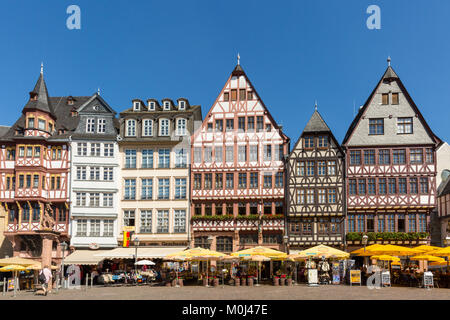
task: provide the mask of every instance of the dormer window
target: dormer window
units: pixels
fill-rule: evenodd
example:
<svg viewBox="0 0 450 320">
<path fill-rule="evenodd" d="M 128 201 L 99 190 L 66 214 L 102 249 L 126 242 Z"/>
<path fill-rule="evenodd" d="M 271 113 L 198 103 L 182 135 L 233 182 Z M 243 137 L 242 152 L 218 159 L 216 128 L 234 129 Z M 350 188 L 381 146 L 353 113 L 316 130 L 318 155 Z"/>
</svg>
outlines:
<svg viewBox="0 0 450 320">
<path fill-rule="evenodd" d="M 170 102 L 168 101 L 164 101 L 164 105 L 162 106 L 164 106 L 164 110 L 170 110 Z"/>
<path fill-rule="evenodd" d="M 136 120 L 132 119 L 128 120 L 127 119 L 126 126 L 126 136 L 136 136 Z"/>
<path fill-rule="evenodd" d="M 95 119 L 93 118 L 89 118 L 88 120 L 87 118 L 86 125 L 86 132 L 89 133 L 94 133 L 95 131 Z"/>
<path fill-rule="evenodd" d="M 140 102 L 138 101 L 134 101 L 133 104 L 133 110 L 136 111 L 140 111 Z"/>
<path fill-rule="evenodd" d="M 72 97 L 68 97 L 67 102 L 68 105 L 73 105 L 74 103 L 74 101 Z"/>
<path fill-rule="evenodd" d="M 52 133 L 53 131 L 53 124 L 51 123 L 49 123 L 49 132 Z"/>
<path fill-rule="evenodd" d="M 105 133 L 106 131 L 106 119 L 99 119 L 98 121 L 98 125 L 97 132 L 100 133 Z"/>
<path fill-rule="evenodd" d="M 34 117 L 30 117 L 29 119 L 28 117 L 28 128 L 35 128 L 35 124 L 34 119 L 35 121 Z"/>
<path fill-rule="evenodd" d="M 167 119 L 160 119 L 159 124 L 159 135 L 162 136 L 169 136 L 169 120 Z"/>
<path fill-rule="evenodd" d="M 154 111 L 156 106 L 156 103 L 154 101 L 150 101 L 149 104 L 149 110 Z"/>
<path fill-rule="evenodd" d="M 185 110 L 186 108 L 186 102 L 182 100 L 180 101 L 179 102 L 179 110 Z"/>
<path fill-rule="evenodd" d="M 38 129 L 42 130 L 46 130 L 46 121 L 43 119 L 39 119 L 38 122 Z"/>
</svg>

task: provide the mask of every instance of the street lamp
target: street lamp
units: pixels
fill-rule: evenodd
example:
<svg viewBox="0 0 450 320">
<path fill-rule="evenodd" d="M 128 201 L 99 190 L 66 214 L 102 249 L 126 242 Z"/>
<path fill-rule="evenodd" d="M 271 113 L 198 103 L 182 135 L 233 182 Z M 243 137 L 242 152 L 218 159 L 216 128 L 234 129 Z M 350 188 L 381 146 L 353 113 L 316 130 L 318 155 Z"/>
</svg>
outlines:
<svg viewBox="0 0 450 320">
<path fill-rule="evenodd" d="M 365 233 L 362 238 L 362 242 L 364 246 L 364 254 L 366 251 L 366 246 L 368 241 L 368 237 Z M 364 260 L 366 260 L 365 262 L 367 262 L 367 259 L 366 261 L 367 257 L 365 256 Z M 367 265 L 369 263 L 366 263 L 366 264 Z"/>
<path fill-rule="evenodd" d="M 61 272 L 61 278 L 62 288 L 64 288 L 65 284 L 64 266 L 65 253 L 65 249 L 66 251 L 68 245 L 67 244 L 64 240 L 60 245 L 62 250 L 62 255 Z"/>
<path fill-rule="evenodd" d="M 135 250 L 135 275 L 137 275 L 137 259 L 138 257 L 137 252 L 139 244 L 139 238 L 137 237 L 134 238 Z"/>
<path fill-rule="evenodd" d="M 214 237 L 210 235 L 209 237 L 208 235 L 207 241 L 209 245 L 209 249 L 211 249 L 211 245 L 213 241 Z M 209 272 L 208 267 L 208 260 L 206 260 L 207 265 L 206 267 L 207 271 L 206 269 L 207 281 L 207 287 L 209 287 L 209 283 L 208 270 Z"/>
<path fill-rule="evenodd" d="M 287 235 L 283 236 L 283 237 L 285 248 L 286 253 L 289 254 L 288 249 L 288 243 L 289 237 Z"/>
</svg>

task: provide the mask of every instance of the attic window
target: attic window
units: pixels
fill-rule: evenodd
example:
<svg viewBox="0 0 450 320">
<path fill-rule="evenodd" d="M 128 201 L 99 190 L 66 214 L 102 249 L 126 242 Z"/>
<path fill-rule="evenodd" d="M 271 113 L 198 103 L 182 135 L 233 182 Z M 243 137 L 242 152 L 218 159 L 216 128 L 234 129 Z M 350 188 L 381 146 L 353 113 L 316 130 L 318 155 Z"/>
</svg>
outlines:
<svg viewBox="0 0 450 320">
<path fill-rule="evenodd" d="M 155 103 L 156 102 L 153 101 L 149 102 L 149 110 L 155 110 Z"/>
<path fill-rule="evenodd" d="M 388 105 L 389 103 L 389 95 L 388 93 L 384 93 L 383 95 L 382 93 L 382 105 Z"/>
<path fill-rule="evenodd" d="M 69 105 L 73 105 L 74 103 L 74 101 L 72 97 L 69 97 L 67 100 L 67 104 Z"/>
<path fill-rule="evenodd" d="M 253 92 L 252 91 L 248 91 L 247 94 L 247 100 L 253 100 Z"/>
<path fill-rule="evenodd" d="M 164 101 L 164 110 L 170 110 L 170 102 L 168 101 Z"/>
<path fill-rule="evenodd" d="M 181 100 L 180 102 L 179 100 L 179 110 L 185 110 L 186 106 L 186 102 Z"/>
<path fill-rule="evenodd" d="M 224 92 L 224 101 L 229 101 L 229 92 Z"/>
<path fill-rule="evenodd" d="M 140 111 L 140 103 L 139 101 L 135 101 L 134 103 L 133 101 L 133 110 L 136 111 Z"/>
<path fill-rule="evenodd" d="M 71 112 L 71 116 L 74 117 L 78 116 L 77 115 L 77 111 L 73 110 Z"/>
<path fill-rule="evenodd" d="M 398 105 L 399 103 L 399 93 L 392 93 L 392 104 L 394 105 Z"/>
<path fill-rule="evenodd" d="M 30 92 L 30 100 L 33 101 L 37 100 L 38 96 L 38 94 L 34 92 Z"/>
</svg>

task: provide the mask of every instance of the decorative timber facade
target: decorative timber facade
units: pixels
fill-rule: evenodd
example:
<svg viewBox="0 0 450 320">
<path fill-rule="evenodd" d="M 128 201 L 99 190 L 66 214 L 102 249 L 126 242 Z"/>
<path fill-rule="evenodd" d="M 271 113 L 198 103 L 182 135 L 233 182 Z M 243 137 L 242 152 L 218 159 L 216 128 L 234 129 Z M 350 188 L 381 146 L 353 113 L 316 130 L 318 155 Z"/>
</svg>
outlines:
<svg viewBox="0 0 450 320">
<path fill-rule="evenodd" d="M 344 154 L 338 142 L 316 108 L 314 112 L 290 154 L 287 163 L 287 192 L 286 196 L 289 245 L 289 250 L 301 250 L 315 245 L 322 244 L 341 248 L 344 244 L 345 197 L 344 186 Z"/>
<path fill-rule="evenodd" d="M 257 245 L 262 245 L 284 250 L 283 240 L 285 224 L 284 188 L 285 176 L 284 156 L 289 153 L 289 141 L 272 117 L 240 65 L 238 63 L 204 120 L 200 129 L 195 132 L 192 138 L 191 167 L 191 221 L 192 231 L 191 246 L 201 246 L 224 252 L 230 252 Z"/>
<path fill-rule="evenodd" d="M 347 233 L 389 232 L 394 233 L 429 233 L 430 213 L 436 205 L 436 149 L 441 143 L 440 139 L 433 133 L 401 81 L 390 65 L 390 59 L 388 59 L 389 66 L 364 105 L 359 111 L 348 130 L 343 142 L 343 147 L 346 151 Z M 389 239 L 393 243 L 402 243 Z"/>
</svg>

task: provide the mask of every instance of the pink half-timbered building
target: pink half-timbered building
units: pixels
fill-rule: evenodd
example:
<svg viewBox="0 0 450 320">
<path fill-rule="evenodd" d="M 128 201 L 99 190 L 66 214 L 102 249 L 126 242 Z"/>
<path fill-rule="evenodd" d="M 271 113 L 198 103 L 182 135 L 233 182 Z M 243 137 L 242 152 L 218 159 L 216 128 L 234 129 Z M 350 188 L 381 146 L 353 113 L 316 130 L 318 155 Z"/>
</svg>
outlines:
<svg viewBox="0 0 450 320">
<path fill-rule="evenodd" d="M 43 75 L 42 69 L 39 78 L 20 117 L 16 122 L 5 134 L 0 137 L 0 202 L 7 217 L 4 235 L 12 244 L 14 256 L 33 258 L 44 264 L 59 263 L 61 256 L 59 243 L 68 240 L 69 201 L 68 188 L 70 163 L 65 124 L 70 116 L 70 106 L 66 106 L 66 99 L 62 97 L 49 97 Z M 63 109 L 69 110 L 67 113 Z"/>
<path fill-rule="evenodd" d="M 343 146 L 346 152 L 347 234 L 358 233 L 375 233 L 376 240 L 395 243 L 415 243 L 414 238 L 419 236 L 424 240 L 428 240 L 430 213 L 436 205 L 436 148 L 442 142 L 432 131 L 401 81 L 390 65 L 390 59 L 388 59 L 388 67 L 367 101 L 360 109 L 352 123 L 343 141 Z"/>
<path fill-rule="evenodd" d="M 205 247 L 224 252 L 230 252 L 257 245 L 262 245 L 284 250 L 283 242 L 285 211 L 284 199 L 285 173 L 285 156 L 289 151 L 289 139 L 274 120 L 242 68 L 238 63 L 204 120 L 200 128 L 192 135 L 191 170 L 191 245 Z"/>
</svg>

